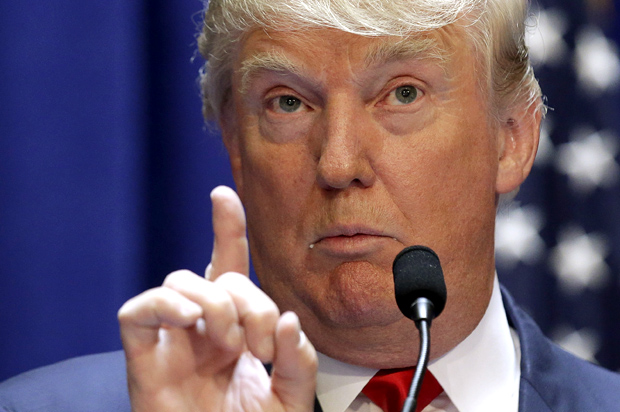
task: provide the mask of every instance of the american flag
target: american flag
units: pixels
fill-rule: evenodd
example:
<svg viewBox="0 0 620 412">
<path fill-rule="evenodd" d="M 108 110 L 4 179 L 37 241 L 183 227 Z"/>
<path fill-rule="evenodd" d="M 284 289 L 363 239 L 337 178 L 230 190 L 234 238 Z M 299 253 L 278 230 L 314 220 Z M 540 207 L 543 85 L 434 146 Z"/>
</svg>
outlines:
<svg viewBox="0 0 620 412">
<path fill-rule="evenodd" d="M 620 63 L 618 47 L 618 10 L 611 0 L 540 0 L 535 2 L 527 29 L 527 40 L 535 70 L 550 110 L 543 124 L 538 156 L 531 174 L 514 202 L 499 212 L 496 233 L 496 253 L 498 273 L 501 280 L 535 319 L 546 334 L 564 348 L 578 356 L 616 371 L 620 369 L 620 167 L 618 163 L 620 144 Z"/>
</svg>

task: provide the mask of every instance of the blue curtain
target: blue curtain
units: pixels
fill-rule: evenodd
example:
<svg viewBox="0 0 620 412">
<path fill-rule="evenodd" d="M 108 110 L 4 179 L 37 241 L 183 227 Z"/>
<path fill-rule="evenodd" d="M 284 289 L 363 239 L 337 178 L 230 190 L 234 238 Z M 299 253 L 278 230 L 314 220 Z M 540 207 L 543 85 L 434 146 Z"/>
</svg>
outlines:
<svg viewBox="0 0 620 412">
<path fill-rule="evenodd" d="M 116 312 L 124 301 L 143 290 L 161 283 L 166 273 L 180 267 L 202 272 L 208 261 L 212 243 L 209 192 L 216 184 L 231 184 L 225 152 L 217 136 L 206 129 L 201 116 L 199 92 L 196 82 L 201 59 L 194 60 L 196 23 L 199 19 L 200 1 L 127 1 L 87 2 L 70 0 L 29 3 L 0 1 L 0 243 L 0 380 L 25 370 L 77 355 L 120 348 Z"/>
<path fill-rule="evenodd" d="M 125 300 L 147 288 L 160 284 L 167 273 L 182 267 L 201 272 L 209 260 L 212 242 L 209 191 L 218 184 L 232 184 L 224 149 L 218 137 L 203 125 L 196 79 L 201 60 L 196 54 L 195 33 L 202 5 L 199 0 L 167 2 L 161 0 L 89 2 L 71 0 L 28 3 L 4 0 L 0 5 L 0 380 L 28 369 L 74 356 L 120 348 L 116 312 Z M 507 273 L 505 280 L 548 330 L 561 314 L 550 320 L 547 306 L 537 307 L 529 301 L 530 291 L 544 285 L 554 293 L 555 282 Z M 602 357 L 610 367 L 620 368 L 618 343 Z M 617 283 L 610 287 L 607 298 L 619 300 Z M 554 89 L 554 75 L 546 75 L 543 88 Z M 605 28 L 610 40 L 619 35 L 614 25 Z M 555 7 L 573 7 L 581 2 L 565 1 Z M 617 332 L 608 320 L 606 336 Z M 600 309 L 599 300 L 587 300 Z M 514 279 L 527 279 L 529 287 Z M 618 198 L 620 191 L 611 192 Z"/>
</svg>

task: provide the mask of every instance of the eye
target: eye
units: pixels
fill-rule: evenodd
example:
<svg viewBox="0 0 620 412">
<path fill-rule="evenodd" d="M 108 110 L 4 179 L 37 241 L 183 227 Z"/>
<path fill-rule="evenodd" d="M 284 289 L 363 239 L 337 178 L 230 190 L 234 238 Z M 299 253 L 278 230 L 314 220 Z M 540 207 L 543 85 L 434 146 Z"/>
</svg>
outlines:
<svg viewBox="0 0 620 412">
<path fill-rule="evenodd" d="M 299 110 L 303 104 L 301 100 L 293 96 L 280 96 L 276 98 L 274 103 L 277 104 L 276 110 L 280 110 L 286 113 L 293 113 Z"/>
<path fill-rule="evenodd" d="M 395 89 L 388 95 L 387 100 L 388 104 L 401 105 L 405 105 L 413 103 L 417 99 L 419 91 L 416 87 L 409 85 L 405 85 L 399 87 Z"/>
<path fill-rule="evenodd" d="M 265 109 L 269 116 L 276 116 L 275 118 L 269 117 L 274 121 L 277 117 L 281 120 L 298 116 L 312 111 L 312 107 L 302 98 L 295 94 L 291 93 L 290 89 L 282 87 L 283 90 L 278 90 L 279 88 L 268 93 L 265 97 L 264 109 Z"/>
</svg>

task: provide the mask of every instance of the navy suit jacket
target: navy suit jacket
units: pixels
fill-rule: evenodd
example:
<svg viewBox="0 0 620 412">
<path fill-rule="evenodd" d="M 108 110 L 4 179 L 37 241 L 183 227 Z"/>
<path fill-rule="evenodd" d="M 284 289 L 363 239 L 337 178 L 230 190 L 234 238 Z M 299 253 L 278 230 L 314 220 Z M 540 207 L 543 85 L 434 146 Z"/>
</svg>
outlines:
<svg viewBox="0 0 620 412">
<path fill-rule="evenodd" d="M 611 372 L 579 359 L 565 352 L 545 338 L 531 318 L 518 308 L 509 294 L 503 290 L 504 303 L 510 324 L 518 331 L 521 347 L 521 374 L 519 398 L 519 412 L 601 412 L 620 411 L 620 375 Z M 124 355 L 119 351 L 109 353 L 80 357 L 25 373 L 0 384 L 0 411 L 5 412 L 131 412 L 127 390 Z M 321 411 L 317 403 L 314 411 Z"/>
</svg>

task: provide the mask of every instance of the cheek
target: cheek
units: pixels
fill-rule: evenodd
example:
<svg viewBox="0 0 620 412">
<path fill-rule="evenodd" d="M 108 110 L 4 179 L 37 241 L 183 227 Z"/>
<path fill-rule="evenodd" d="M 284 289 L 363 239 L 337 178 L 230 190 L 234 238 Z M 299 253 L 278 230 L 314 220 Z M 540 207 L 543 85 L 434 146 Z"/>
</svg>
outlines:
<svg viewBox="0 0 620 412">
<path fill-rule="evenodd" d="M 296 188 L 306 187 L 315 177 L 310 174 L 313 160 L 309 154 L 305 139 L 311 124 L 311 115 L 306 113 L 289 116 L 273 118 L 268 116 L 259 116 L 251 114 L 244 116 L 244 125 L 241 142 L 239 146 L 239 163 L 245 188 L 246 206 L 252 206 L 274 204 L 279 208 L 284 208 L 286 203 L 295 200 L 293 194 Z"/>
<path fill-rule="evenodd" d="M 447 138 L 444 150 L 434 152 L 429 149 L 421 159 L 419 170 L 422 175 L 411 192 L 420 194 L 419 208 L 409 208 L 410 220 L 420 227 L 412 229 L 422 231 L 421 236 L 428 240 L 428 245 L 436 251 L 441 258 L 449 290 L 467 297 L 475 288 L 485 289 L 479 284 L 487 279 L 479 275 L 493 269 L 488 267 L 481 268 L 480 264 L 487 261 L 486 256 L 492 255 L 495 211 L 495 182 L 497 171 L 497 161 L 495 147 L 492 133 L 482 127 L 470 124 L 463 124 L 459 129 L 451 131 L 453 138 Z"/>
<path fill-rule="evenodd" d="M 413 134 L 422 133 L 424 129 L 431 126 L 436 120 L 438 112 L 429 104 L 418 110 L 409 109 L 406 107 L 397 109 L 378 111 L 374 114 L 374 119 L 381 129 L 388 133 L 390 136 L 404 138 Z"/>
<path fill-rule="evenodd" d="M 497 170 L 497 162 L 492 133 L 473 122 L 455 121 L 447 121 L 440 124 L 436 124 L 408 142 L 397 145 L 392 145 L 385 155 L 391 162 L 384 162 L 384 169 L 381 174 L 386 187 L 411 226 L 409 232 L 413 238 L 407 240 L 413 243 L 423 241 L 434 242 L 436 247 L 458 241 L 474 237 L 488 228 L 488 222 L 481 222 L 481 216 L 494 216 L 495 198 L 495 182 Z"/>
<path fill-rule="evenodd" d="M 283 206 L 277 206 L 284 209 L 284 204 L 298 199 L 294 194 L 299 191 L 303 191 L 314 181 L 313 166 L 313 161 L 305 145 L 298 143 L 277 144 L 263 139 L 248 139 L 243 146 L 241 156 L 242 174 L 247 189 L 248 205 L 269 203 Z"/>
<path fill-rule="evenodd" d="M 262 255 L 266 253 L 280 253 L 283 248 L 289 247 L 295 242 L 300 223 L 303 219 L 309 194 L 315 178 L 312 172 L 312 160 L 303 146 L 298 144 L 276 144 L 262 140 L 247 140 L 241 155 L 242 172 L 244 185 L 242 199 L 246 209 L 250 242 L 262 249 L 256 251 Z"/>
<path fill-rule="evenodd" d="M 304 222 L 312 215 L 313 208 L 310 194 L 314 179 L 307 155 L 301 148 L 290 146 L 286 149 L 268 144 L 250 145 L 244 154 L 243 167 L 244 183 L 245 190 L 242 198 L 246 209 L 252 263 L 262 288 L 281 308 L 296 309 L 295 302 L 300 299 L 295 290 L 299 288 L 306 289 L 301 282 L 293 280 L 290 276 L 300 276 L 304 271 L 304 258 L 309 246 L 303 237 Z"/>
<path fill-rule="evenodd" d="M 299 113 L 287 114 L 281 114 L 261 115 L 257 121 L 258 130 L 262 138 L 266 139 L 270 142 L 280 144 L 284 144 L 301 140 L 307 136 L 311 128 L 316 115 L 313 111 L 303 111 Z"/>
</svg>

